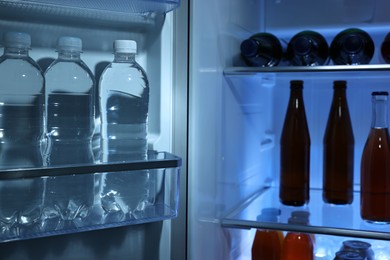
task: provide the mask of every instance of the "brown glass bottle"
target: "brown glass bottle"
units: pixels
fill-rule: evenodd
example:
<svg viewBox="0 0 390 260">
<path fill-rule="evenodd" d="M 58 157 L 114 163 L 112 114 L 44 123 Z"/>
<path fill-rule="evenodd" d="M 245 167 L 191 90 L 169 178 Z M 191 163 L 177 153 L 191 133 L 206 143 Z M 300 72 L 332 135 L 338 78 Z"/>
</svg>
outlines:
<svg viewBox="0 0 390 260">
<path fill-rule="evenodd" d="M 310 139 L 302 93 L 303 89 L 303 81 L 295 80 L 290 82 L 290 97 L 281 136 L 280 145 L 280 185 L 279 196 L 282 204 L 294 206 L 301 206 L 309 202 L 310 164 Z"/>
<path fill-rule="evenodd" d="M 282 250 L 282 260 L 314 260 L 314 245 L 310 234 L 298 232 L 294 232 L 290 231 L 286 235 L 283 241 Z M 296 225 L 307 225 L 309 220 L 301 217 L 292 217 L 288 221 L 289 224 Z"/>
<path fill-rule="evenodd" d="M 263 259 L 274 260 L 281 260 L 281 253 L 284 236 L 282 231 L 277 230 L 257 229 L 256 232 L 252 247 L 252 260 L 259 260 Z M 264 208 L 261 213 L 257 218 L 257 221 L 262 222 L 269 222 L 274 223 L 278 221 L 278 217 L 280 214 L 280 210 L 276 208 Z"/>
<path fill-rule="evenodd" d="M 372 98 L 373 108 L 372 123 L 368 138 L 364 147 L 361 162 L 361 218 L 370 222 L 390 222 L 390 143 L 388 131 L 387 112 L 387 106 L 388 92 L 372 92 Z"/>
<path fill-rule="evenodd" d="M 346 96 L 346 81 L 334 81 L 334 93 L 323 141 L 324 148 L 323 159 L 323 199 L 326 203 L 339 204 L 351 204 L 353 200 L 353 183 L 354 161 L 354 138 Z"/>
</svg>

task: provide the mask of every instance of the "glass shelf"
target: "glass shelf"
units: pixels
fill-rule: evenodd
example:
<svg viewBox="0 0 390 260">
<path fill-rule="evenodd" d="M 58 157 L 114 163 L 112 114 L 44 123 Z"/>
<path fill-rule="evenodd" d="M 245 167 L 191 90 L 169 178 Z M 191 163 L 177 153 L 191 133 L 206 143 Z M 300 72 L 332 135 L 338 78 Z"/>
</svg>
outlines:
<svg viewBox="0 0 390 260">
<path fill-rule="evenodd" d="M 299 231 L 307 233 L 323 234 L 341 236 L 386 240 L 390 240 L 390 224 L 372 224 L 362 220 L 360 216 L 360 192 L 354 192 L 354 202 L 350 205 L 332 205 L 323 203 L 322 196 L 322 190 L 314 189 L 310 190 L 310 201 L 308 205 L 301 207 L 295 207 L 285 206 L 280 203 L 278 195 L 279 189 L 276 187 L 270 187 L 263 190 L 255 195 L 240 207 L 231 212 L 225 217 L 221 221 L 222 226 L 230 228 L 248 229 L 255 228 L 259 228 L 289 231 Z M 302 210 L 310 212 L 309 221 L 309 225 L 294 225 L 288 224 L 288 219 L 293 211 L 300 211 Z M 273 222 L 257 222 L 257 218 L 263 208 L 275 208 L 280 209 L 280 214 L 277 221 Z"/>
<path fill-rule="evenodd" d="M 0 242 L 3 242 L 72 233 L 159 221 L 175 218 L 177 215 L 179 195 L 179 178 L 181 158 L 166 152 L 149 151 L 147 161 L 141 161 L 106 163 L 97 163 L 90 165 L 71 165 L 52 167 L 24 168 L 14 169 L 0 169 Z M 26 198 L 21 204 L 19 199 L 15 204 L 25 206 L 36 205 L 34 212 L 11 205 L 14 191 L 8 187 L 17 187 L 20 191 L 24 186 L 27 192 L 30 183 L 42 183 L 43 188 L 50 181 L 55 180 L 56 184 L 88 186 L 85 177 L 94 183 L 89 183 L 92 188 L 92 197 L 93 202 L 89 208 L 82 208 L 74 214 L 65 217 L 48 209 L 44 194 L 37 205 L 35 198 Z M 126 180 L 132 180 L 131 183 L 122 184 L 136 192 L 123 195 L 123 200 L 131 200 L 140 193 L 146 194 L 141 206 L 127 212 L 117 211 L 109 211 L 102 206 L 101 193 L 104 178 L 125 176 Z M 132 184 L 139 179 L 140 174 L 148 177 L 142 183 L 142 187 Z M 26 220 L 24 216 L 26 212 L 31 218 Z M 62 195 L 65 201 L 67 195 Z M 70 202 L 67 209 L 72 207 Z M 73 188 L 66 185 L 68 189 Z"/>
<path fill-rule="evenodd" d="M 7 4 L 21 7 L 40 8 L 67 8 L 93 10 L 97 10 L 113 12 L 124 13 L 165 13 L 170 11 L 178 7 L 180 3 L 180 0 L 113 0 L 109 1 L 103 0 L 21 0 L 17 1 L 11 0 L 0 0 L 5 5 Z"/>
<path fill-rule="evenodd" d="M 249 75 L 269 73 L 308 73 L 331 72 L 344 72 L 382 71 L 390 71 L 390 64 L 371 64 L 369 65 L 335 65 L 313 66 L 287 66 L 265 67 L 229 67 L 224 69 L 224 75 L 228 76 L 243 75 Z"/>
</svg>

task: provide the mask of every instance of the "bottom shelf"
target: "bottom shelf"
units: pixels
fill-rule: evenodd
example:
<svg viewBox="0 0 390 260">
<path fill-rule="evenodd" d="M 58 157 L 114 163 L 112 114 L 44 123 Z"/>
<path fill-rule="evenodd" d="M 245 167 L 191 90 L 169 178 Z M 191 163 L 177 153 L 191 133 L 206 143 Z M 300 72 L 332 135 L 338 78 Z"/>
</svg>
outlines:
<svg viewBox="0 0 390 260">
<path fill-rule="evenodd" d="M 279 191 L 278 187 L 271 187 L 260 192 L 251 198 L 239 208 L 233 211 L 220 221 L 223 227 L 247 229 L 254 228 L 261 228 L 288 231 L 301 231 L 307 233 L 325 234 L 338 236 L 355 237 L 373 239 L 390 240 L 390 224 L 372 224 L 362 220 L 360 216 L 360 192 L 354 192 L 354 199 L 352 205 L 333 205 L 322 202 L 322 190 L 312 189 L 310 192 L 310 200 L 309 204 L 301 207 L 284 206 L 279 201 L 278 195 Z M 292 212 L 301 210 L 310 212 L 308 225 L 287 224 Z M 256 221 L 263 208 L 275 208 L 281 211 L 276 221 Z"/>
<path fill-rule="evenodd" d="M 177 214 L 179 187 L 179 177 L 181 162 L 180 158 L 164 152 L 150 152 L 148 160 L 140 162 L 126 162 L 78 166 L 67 166 L 63 167 L 19 170 L 24 178 L 0 180 L 0 242 L 20 240 L 101 229 L 159 221 L 175 218 Z M 11 176 L 10 172 L 4 171 L 3 176 Z M 42 176 L 36 177 L 40 171 Z"/>
</svg>

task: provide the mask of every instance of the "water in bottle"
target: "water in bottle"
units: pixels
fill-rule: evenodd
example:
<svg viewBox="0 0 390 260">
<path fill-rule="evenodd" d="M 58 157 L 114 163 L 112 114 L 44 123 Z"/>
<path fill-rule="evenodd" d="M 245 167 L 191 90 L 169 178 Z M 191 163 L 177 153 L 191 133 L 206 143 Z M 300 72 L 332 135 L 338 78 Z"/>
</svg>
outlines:
<svg viewBox="0 0 390 260">
<path fill-rule="evenodd" d="M 286 58 L 292 66 L 311 66 L 326 65 L 329 60 L 329 48 L 326 40 L 320 33 L 313 31 L 307 30 L 298 33 L 292 37 L 288 44 Z"/>
<path fill-rule="evenodd" d="M 372 39 L 368 33 L 360 29 L 356 28 L 349 28 L 338 33 L 332 41 L 330 48 L 330 56 L 332 60 L 335 65 L 348 65 L 369 64 L 374 54 L 375 48 L 374 43 Z"/>
<path fill-rule="evenodd" d="M 42 167 L 41 143 L 43 134 L 44 96 L 44 78 L 41 70 L 38 65 L 29 55 L 31 40 L 29 33 L 9 32 L 4 35 L 4 53 L 0 58 L 0 76 L 1 80 L 0 93 L 0 168 Z M 24 179 L 4 181 L 0 181 L 0 234 L 7 236 L 17 236 L 24 232 L 35 231 L 40 223 L 43 196 L 44 180 L 40 178 L 34 179 Z"/>
<path fill-rule="evenodd" d="M 253 35 L 249 38 L 243 41 L 240 46 L 241 56 L 248 66 L 261 67 L 270 67 L 277 66 L 282 58 L 283 53 L 281 44 L 278 38 L 272 34 L 263 32 L 264 33 L 258 33 Z"/>
<path fill-rule="evenodd" d="M 373 111 L 371 127 L 367 140 L 364 147 L 361 162 L 361 194 L 360 209 L 362 219 L 371 222 L 390 223 L 390 182 L 388 181 L 390 178 L 390 142 L 388 130 L 387 108 L 388 92 L 373 92 L 372 97 Z"/>
<path fill-rule="evenodd" d="M 346 91 L 346 81 L 334 81 L 334 89 L 333 98 L 329 114 L 323 141 L 324 145 L 323 164 L 323 200 L 328 203 L 337 204 L 351 204 L 353 200 L 353 183 L 354 161 L 354 138 L 347 100 Z"/>
<path fill-rule="evenodd" d="M 135 57 L 137 49 L 136 42 L 129 40 L 115 40 L 114 45 L 114 61 L 108 65 L 101 75 L 99 86 L 101 119 L 102 162 L 118 162 L 141 161 L 147 159 L 147 125 L 149 94 L 149 85 L 147 76 L 143 68 L 136 62 Z M 101 204 L 108 218 L 115 217 L 116 219 L 137 218 L 142 215 L 146 205 L 150 202 L 149 171 L 133 171 L 131 172 L 120 172 L 106 173 L 101 196 Z"/>
<path fill-rule="evenodd" d="M 45 73 L 46 83 L 46 132 L 47 140 L 46 161 L 49 166 L 57 166 L 75 164 L 89 164 L 94 162 L 91 142 L 94 129 L 94 106 L 95 80 L 93 74 L 80 57 L 82 49 L 82 42 L 80 38 L 72 37 L 60 37 L 57 43 L 58 58 L 49 66 Z M 76 225 L 88 216 L 94 200 L 94 175 L 77 175 L 79 176 L 48 177 L 45 195 L 45 216 L 47 229 L 61 228 L 65 225 Z M 59 226 L 52 226 L 51 222 L 55 224 Z"/>
<path fill-rule="evenodd" d="M 298 80 L 292 80 L 290 87 L 291 91 L 281 136 L 280 143 L 280 183 L 279 196 L 280 200 L 284 205 L 297 206 L 301 206 L 309 202 L 310 164 L 310 138 L 303 99 L 303 82 Z"/>
</svg>

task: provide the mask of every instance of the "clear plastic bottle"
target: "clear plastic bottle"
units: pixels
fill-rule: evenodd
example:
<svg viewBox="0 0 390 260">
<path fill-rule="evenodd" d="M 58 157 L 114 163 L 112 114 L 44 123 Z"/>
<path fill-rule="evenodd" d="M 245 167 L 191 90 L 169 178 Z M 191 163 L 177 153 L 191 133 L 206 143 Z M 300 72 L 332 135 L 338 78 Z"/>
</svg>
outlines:
<svg viewBox="0 0 390 260">
<path fill-rule="evenodd" d="M 323 200 L 328 203 L 337 204 L 351 204 L 353 200 L 353 184 L 354 162 L 354 138 L 347 100 L 346 91 L 346 81 L 334 81 L 334 92 L 323 141 L 324 145 L 323 166 Z"/>
<path fill-rule="evenodd" d="M 388 129 L 387 107 L 388 97 L 388 92 L 372 92 L 372 111 L 373 111 L 371 128 L 363 150 L 361 161 L 361 194 L 360 209 L 362 219 L 371 222 L 390 223 L 390 182 L 388 181 L 390 178 L 390 141 Z"/>
<path fill-rule="evenodd" d="M 99 85 L 101 120 L 101 132 L 102 162 L 108 162 L 131 161 L 141 161 L 147 159 L 147 126 L 149 95 L 149 85 L 147 75 L 141 66 L 136 62 L 135 57 L 137 49 L 136 42 L 129 40 L 116 40 L 114 43 L 114 61 L 108 65 L 101 75 Z M 142 214 L 145 207 L 149 202 L 149 175 L 148 171 L 136 171 L 131 172 L 121 172 L 107 173 L 104 179 L 101 197 L 102 206 L 107 214 L 120 219 L 131 217 L 137 218 L 138 214 Z"/>
<path fill-rule="evenodd" d="M 287 50 L 286 57 L 290 64 L 294 66 L 311 66 L 326 65 L 329 60 L 329 48 L 326 40 L 320 33 L 313 31 L 307 30 L 298 33 L 291 38 L 288 45 Z"/>
<path fill-rule="evenodd" d="M 249 38 L 243 41 L 240 46 L 241 56 L 248 66 L 261 67 L 270 67 L 277 66 L 282 58 L 283 54 L 282 46 L 278 38 L 272 34 L 263 32 L 264 33 L 258 33 L 253 35 Z"/>
<path fill-rule="evenodd" d="M 338 33 L 334 38 L 330 46 L 330 56 L 334 64 L 339 65 L 350 65 L 365 64 L 369 64 L 374 54 L 375 48 L 374 42 L 368 33 L 360 29 L 356 28 L 349 28 Z"/>
<path fill-rule="evenodd" d="M 66 36 L 58 39 L 57 46 L 58 57 L 48 68 L 45 73 L 46 85 L 46 133 L 48 144 L 46 155 L 46 161 L 49 166 L 53 166 L 73 164 L 88 164 L 94 161 L 91 142 L 94 129 L 94 116 L 95 80 L 92 73 L 85 63 L 81 60 L 82 42 L 80 38 Z M 87 216 L 94 200 L 94 175 L 80 175 L 76 177 L 48 177 L 45 195 L 45 216 L 48 226 L 51 221 L 56 224 L 58 217 L 63 221 L 71 221 L 65 224 L 74 224 Z"/>
<path fill-rule="evenodd" d="M 38 167 L 42 166 L 41 143 L 43 135 L 44 119 L 44 78 L 41 70 L 38 65 L 29 55 L 31 41 L 30 34 L 18 32 L 9 32 L 4 35 L 4 53 L 0 58 L 0 76 L 1 80 L 0 95 L 0 168 Z M 2 235 L 19 235 L 19 232 L 28 232 L 27 230 L 37 228 L 41 214 L 44 183 L 43 179 L 20 179 L 0 182 L 0 229 Z"/>
</svg>

